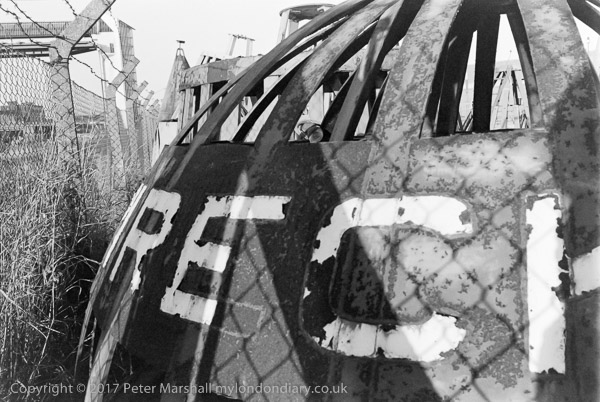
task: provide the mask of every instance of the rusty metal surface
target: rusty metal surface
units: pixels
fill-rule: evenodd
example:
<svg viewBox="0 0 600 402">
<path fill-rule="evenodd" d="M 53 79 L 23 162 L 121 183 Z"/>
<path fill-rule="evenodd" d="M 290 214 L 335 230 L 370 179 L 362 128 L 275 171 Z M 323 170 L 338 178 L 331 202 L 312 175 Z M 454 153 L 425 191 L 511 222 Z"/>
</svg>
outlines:
<svg viewBox="0 0 600 402">
<path fill-rule="evenodd" d="M 501 7 L 480 8 L 494 33 L 499 10 L 508 10 L 522 61 L 530 105 L 540 104 L 534 129 L 456 134 L 451 110 L 431 112 L 440 105 L 456 108 L 463 63 L 443 60 L 446 55 L 457 54 L 457 61 L 466 61 L 466 40 L 454 47 L 446 38 L 471 35 L 471 26 L 461 26 L 474 2 L 431 0 L 410 3 L 411 10 L 419 9 L 406 34 L 395 63 L 371 110 L 372 131 L 367 136 L 315 144 L 287 141 L 311 97 L 343 61 L 375 35 L 401 34 L 405 21 L 393 18 L 390 29 L 373 26 L 398 1 L 352 2 L 336 14 L 326 13 L 303 34 L 313 33 L 341 19 L 322 44 L 259 101 L 247 124 L 267 118 L 256 144 L 210 143 L 213 133 L 242 98 L 301 40 L 298 35 L 236 79 L 221 95 L 229 91 L 189 146 L 168 147 L 130 210 L 107 255 L 93 289 L 94 310 L 103 332 L 93 369 L 94 381 L 104 382 L 117 343 L 144 363 L 136 374 L 141 384 L 148 372 L 159 373 L 151 384 L 209 386 L 219 395 L 244 400 L 563 401 L 594 401 L 598 395 L 598 289 L 595 281 L 585 287 L 573 281 L 594 276 L 593 258 L 598 249 L 598 190 L 597 85 L 565 0 L 493 2 Z M 364 104 L 363 93 L 370 80 L 351 73 L 322 123 L 329 132 L 353 130 L 345 119 Z M 288 393 L 284 396 L 247 390 L 285 385 L 312 387 L 313 394 Z M 367 59 L 361 73 L 380 74 L 385 51 Z M 317 385 L 346 390 L 343 394 L 313 393 Z M 485 128 L 491 111 L 481 106 L 478 126 Z M 443 129 L 426 125 L 425 119 L 442 115 Z M 531 217 L 544 204 L 547 208 L 541 223 Z M 204 401 L 204 395 L 189 392 L 178 397 Z M 234 141 L 242 141 L 248 128 L 242 123 Z M 372 43 L 386 49 L 388 39 L 378 36 Z M 489 87 L 480 95 L 491 103 Z M 264 106 L 280 96 L 273 110 Z M 479 57 L 493 56 L 480 47 Z"/>
<path fill-rule="evenodd" d="M 358 111 L 361 111 L 374 90 L 374 86 L 377 74 L 384 59 L 390 49 L 404 36 L 413 16 L 408 7 L 404 7 L 404 2 L 397 2 L 382 15 L 378 22 L 364 57 L 356 72 L 356 78 L 352 82 L 338 116 L 339 122 L 335 127 L 331 137 L 331 141 L 341 141 L 351 138 L 360 118 Z M 399 26 L 405 29 L 396 29 L 390 34 L 391 26 Z"/>
<path fill-rule="evenodd" d="M 178 90 L 188 89 L 195 86 L 231 80 L 237 75 L 261 58 L 261 56 L 254 56 L 252 57 L 245 57 L 218 61 L 207 64 L 195 66 L 189 69 L 183 77 Z"/>
<path fill-rule="evenodd" d="M 367 176 L 365 193 L 397 195 L 399 188 L 392 183 L 397 181 L 397 177 L 405 174 L 406 170 L 408 148 L 412 139 L 418 138 L 421 126 L 421 122 L 433 77 L 445 38 L 461 2 L 456 0 L 449 1 L 434 0 L 426 2 L 417 15 L 407 34 L 398 56 L 398 62 L 390 73 L 390 78 L 383 96 L 378 118 L 374 127 L 375 140 Z"/>
<path fill-rule="evenodd" d="M 221 125 L 224 120 L 245 94 L 249 92 L 259 81 L 277 69 L 279 61 L 286 58 L 290 51 L 297 45 L 297 49 L 302 49 L 301 41 L 307 37 L 316 33 L 325 26 L 345 17 L 373 0 L 350 0 L 326 13 L 320 15 L 288 37 L 252 66 L 248 70 L 245 74 L 237 76 L 221 89 L 222 93 L 217 93 L 206 104 L 210 104 L 218 99 L 218 97 L 232 88 L 233 89 L 220 108 L 223 113 L 215 113 L 203 126 L 204 131 L 199 134 L 199 139 L 192 144 L 192 150 L 201 145 L 212 135 L 214 130 Z M 189 131 L 197 119 L 201 117 L 204 112 L 202 109 L 195 114 L 190 123 L 183 128 L 172 144 L 177 144 Z"/>
<path fill-rule="evenodd" d="M 600 244 L 600 222 L 598 178 L 600 174 L 600 162 L 598 151 L 600 140 L 598 94 L 593 72 L 567 2 L 562 0 L 518 2 L 522 14 L 530 45 L 546 127 L 553 135 L 555 153 L 561 157 L 555 159 L 554 164 L 555 173 L 559 180 L 562 191 L 572 200 L 567 219 L 567 246 L 570 256 L 575 257 L 590 251 Z"/>
</svg>

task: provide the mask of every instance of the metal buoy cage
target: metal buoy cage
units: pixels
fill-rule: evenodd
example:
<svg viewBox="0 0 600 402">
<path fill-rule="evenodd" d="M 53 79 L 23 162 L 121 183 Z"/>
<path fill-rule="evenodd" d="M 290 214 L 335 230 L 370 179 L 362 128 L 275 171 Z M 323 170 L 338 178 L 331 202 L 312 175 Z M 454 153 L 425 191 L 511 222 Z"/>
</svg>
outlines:
<svg viewBox="0 0 600 402">
<path fill-rule="evenodd" d="M 599 176 L 599 81 L 576 26 L 576 18 L 597 32 L 600 28 L 599 2 L 578 0 L 351 0 L 316 15 L 236 77 L 219 86 L 207 103 L 196 99 L 174 142 L 166 148 L 134 199 L 106 255 L 93 286 L 90 306 L 100 328 L 87 396 L 91 400 L 102 400 L 102 384 L 119 374 L 116 360 L 130 359 L 127 381 L 116 392 L 125 394 L 135 385 L 145 385 L 161 400 L 218 400 L 225 397 L 242 400 L 346 400 L 598 401 Z M 499 27 L 506 18 L 520 64 L 505 75 L 521 111 L 518 126 L 494 125 L 500 78 L 496 57 Z M 470 65 L 474 65 L 474 78 L 465 85 Z M 234 113 L 235 125 L 223 129 Z"/>
</svg>

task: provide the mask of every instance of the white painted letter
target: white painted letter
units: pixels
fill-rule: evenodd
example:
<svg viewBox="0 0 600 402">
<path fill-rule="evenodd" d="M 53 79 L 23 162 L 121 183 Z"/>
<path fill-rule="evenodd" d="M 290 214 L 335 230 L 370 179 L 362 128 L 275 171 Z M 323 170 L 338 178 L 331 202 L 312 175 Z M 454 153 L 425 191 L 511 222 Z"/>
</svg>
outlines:
<svg viewBox="0 0 600 402">
<path fill-rule="evenodd" d="M 329 225 L 322 228 L 317 235 L 318 247 L 313 251 L 312 261 L 320 264 L 329 258 L 336 256 L 344 232 L 353 227 L 370 226 L 388 226 L 396 224 L 403 224 L 426 227 L 446 236 L 472 234 L 474 225 L 462 221 L 461 216 L 468 211 L 466 205 L 457 199 L 441 196 L 406 196 L 402 198 L 369 199 L 365 200 L 354 198 L 345 201 L 334 209 Z M 456 327 L 456 318 L 433 314 L 428 321 L 420 325 L 411 325 L 399 326 L 392 330 L 388 330 L 378 325 L 351 322 L 342 318 L 338 317 L 323 328 L 326 335 L 325 340 L 318 342 L 322 347 L 335 350 L 342 354 L 356 356 L 374 356 L 380 348 L 386 357 L 404 358 L 426 362 L 439 360 L 443 352 L 455 349 L 466 334 L 466 330 Z M 310 296 L 310 291 L 305 288 L 305 297 Z"/>
<path fill-rule="evenodd" d="M 110 274 L 109 280 L 113 281 L 117 271 L 122 261 L 126 248 L 134 249 L 136 254 L 135 261 L 135 270 L 132 277 L 131 286 L 132 291 L 138 290 L 141 278 L 140 264 L 142 259 L 148 251 L 157 247 L 162 244 L 173 226 L 172 220 L 179 207 L 181 198 L 180 194 L 167 192 L 161 190 L 151 189 L 151 190 L 131 228 Z M 163 222 L 159 233 L 153 234 L 148 234 L 137 228 L 144 213 L 145 209 L 150 209 L 159 212 L 163 214 Z"/>
<path fill-rule="evenodd" d="M 167 288 L 164 296 L 161 301 L 161 310 L 169 314 L 178 315 L 182 318 L 199 323 L 211 324 L 218 302 L 217 300 L 187 293 L 177 290 L 185 277 L 190 261 L 206 269 L 220 273 L 224 273 L 231 251 L 230 246 L 208 242 L 201 246 L 196 243 L 201 237 L 209 219 L 213 217 L 227 217 L 231 219 L 256 219 L 279 220 L 284 219 L 283 206 L 290 201 L 291 197 L 265 196 L 248 197 L 242 196 L 227 196 L 221 197 L 209 196 L 204 209 L 196 219 L 186 238 L 173 281 L 172 285 Z M 232 240 L 227 237 L 232 234 L 225 234 L 224 240 Z"/>
<path fill-rule="evenodd" d="M 535 200 L 531 209 L 526 211 L 526 220 L 531 229 L 527 243 L 527 287 L 529 318 L 529 368 L 531 372 L 539 373 L 552 369 L 560 373 L 565 373 L 565 327 L 564 306 L 552 289 L 561 285 L 559 277 L 561 271 L 559 264 L 563 255 L 564 243 L 557 233 L 557 221 L 561 216 L 561 212 L 558 208 L 558 195 L 547 195 Z"/>
</svg>

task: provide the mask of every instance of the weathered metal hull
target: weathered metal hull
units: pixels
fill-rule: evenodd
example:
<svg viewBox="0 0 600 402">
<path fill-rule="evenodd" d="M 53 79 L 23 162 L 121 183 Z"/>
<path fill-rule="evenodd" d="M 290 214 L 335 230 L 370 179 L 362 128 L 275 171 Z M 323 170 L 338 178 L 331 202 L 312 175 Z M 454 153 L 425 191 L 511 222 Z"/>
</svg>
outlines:
<svg viewBox="0 0 600 402">
<path fill-rule="evenodd" d="M 287 142 L 295 123 L 321 80 L 337 63 L 330 51 L 343 52 L 345 36 L 362 30 L 343 26 L 299 68 L 281 93 L 255 144 L 217 143 L 214 128 L 227 117 L 227 98 L 215 109 L 190 146 L 174 144 L 164 152 L 111 246 L 94 287 L 94 310 L 103 332 L 91 381 L 104 378 L 117 342 L 159 374 L 149 380 L 139 373 L 137 381 L 163 386 L 163 397 L 183 385 L 190 399 L 204 400 L 207 386 L 212 393 L 240 399 L 277 400 L 284 396 L 265 392 L 286 385 L 285 400 L 506 400 L 593 401 L 598 397 L 598 281 L 594 259 L 598 252 L 598 96 L 566 2 L 518 1 L 533 64 L 522 67 L 525 75 L 534 68 L 536 80 L 527 83 L 534 129 L 435 137 L 428 129 L 423 117 L 434 94 L 444 98 L 434 83 L 444 44 L 462 2 L 433 0 L 407 10 L 415 14 L 388 80 L 371 136 L 350 141 L 340 121 L 332 135 L 340 141 L 315 144 Z M 349 19 L 356 24 L 368 24 L 396 3 L 376 0 Z M 235 84 L 253 86 L 253 72 L 268 73 L 260 64 Z M 560 66 L 547 67 L 551 47 L 563 56 Z M 347 91 L 358 103 L 364 105 L 362 86 Z M 549 33 L 558 20 L 566 32 Z M 352 109 L 344 103 L 338 116 L 347 116 Z M 315 392 L 325 385 L 332 393 Z"/>
</svg>

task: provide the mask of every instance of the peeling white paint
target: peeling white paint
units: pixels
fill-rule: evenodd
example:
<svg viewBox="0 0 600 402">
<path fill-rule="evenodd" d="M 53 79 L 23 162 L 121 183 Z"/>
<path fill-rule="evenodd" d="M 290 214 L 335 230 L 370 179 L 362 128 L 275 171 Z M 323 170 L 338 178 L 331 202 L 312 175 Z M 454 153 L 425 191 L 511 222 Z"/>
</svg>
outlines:
<svg viewBox="0 0 600 402">
<path fill-rule="evenodd" d="M 209 219 L 215 217 L 227 217 L 231 219 L 253 219 L 280 220 L 285 218 L 283 208 L 291 199 L 290 197 L 272 196 L 258 196 L 254 197 L 236 196 L 229 196 L 223 197 L 209 196 L 203 211 L 199 214 L 187 235 L 174 278 L 171 286 L 166 288 L 165 294 L 161 301 L 161 310 L 169 314 L 178 315 L 182 318 L 199 323 L 210 324 L 213 318 L 218 304 L 217 300 L 194 295 L 178 290 L 186 274 L 190 261 L 204 268 L 223 274 L 232 251 L 230 246 L 208 242 L 200 247 L 197 242 L 201 237 Z M 225 233 L 223 241 L 230 241 L 231 233 Z"/>
<path fill-rule="evenodd" d="M 147 187 L 142 184 L 135 193 L 133 198 L 130 204 L 122 218 L 118 228 L 113 236 L 111 241 L 103 258 L 101 265 L 105 269 L 109 258 L 113 254 L 119 239 L 122 235 L 125 228 L 127 224 L 131 218 L 133 211 L 135 210 L 141 199 L 142 195 L 145 191 Z"/>
<path fill-rule="evenodd" d="M 446 236 L 451 236 L 465 234 L 469 234 L 473 232 L 473 226 L 471 222 L 463 223 L 460 216 L 468 210 L 466 205 L 462 202 L 453 198 L 441 196 L 416 196 L 414 197 L 404 197 L 400 202 L 400 206 L 404 211 L 396 223 L 410 223 L 432 229 Z"/>
<path fill-rule="evenodd" d="M 557 221 L 561 216 L 561 211 L 556 208 L 558 203 L 558 195 L 543 195 L 534 202 L 531 210 L 526 210 L 526 220 L 531 229 L 527 243 L 527 295 L 529 315 L 529 371 L 539 373 L 552 369 L 560 373 L 565 373 L 565 328 L 564 305 L 551 288 L 560 285 L 559 275 L 561 271 L 559 264 L 563 255 L 564 243 L 557 233 Z"/>
<path fill-rule="evenodd" d="M 345 320 L 340 320 L 337 344 L 337 351 L 349 356 L 374 356 L 376 352 L 377 326 L 363 323 L 358 323 Z"/>
<path fill-rule="evenodd" d="M 329 224 L 321 229 L 317 235 L 317 245 L 313 251 L 312 262 L 322 263 L 329 258 L 335 258 L 344 232 L 353 227 L 362 226 L 389 226 L 395 224 L 405 224 L 424 227 L 434 230 L 446 236 L 469 234 L 473 232 L 473 223 L 460 220 L 468 211 L 468 206 L 457 199 L 443 196 L 406 196 L 402 198 L 369 199 L 365 200 L 354 198 L 345 201 L 334 209 Z M 324 327 L 325 337 L 322 341 L 313 337 L 322 347 L 352 356 L 376 356 L 379 348 L 385 356 L 392 358 L 407 358 L 415 361 L 428 362 L 442 359 L 441 354 L 456 348 L 466 335 L 466 331 L 455 326 L 456 318 L 434 314 L 425 324 L 398 326 L 392 331 L 385 331 L 382 326 L 353 322 L 338 317 Z M 311 293 L 305 287 L 304 298 Z"/>
<path fill-rule="evenodd" d="M 319 244 L 315 249 L 313 253 L 312 260 L 321 263 L 331 256 L 336 254 L 342 236 L 346 230 L 357 225 L 359 218 L 360 210 L 362 207 L 363 200 L 354 198 L 345 201 L 334 209 L 329 225 L 322 228 L 317 235 L 317 240 Z"/>
<path fill-rule="evenodd" d="M 386 357 L 391 358 L 404 358 L 424 362 L 430 362 L 442 359 L 442 353 L 456 349 L 457 345 L 466 337 L 466 330 L 456 327 L 457 318 L 445 316 L 434 313 L 428 321 L 420 325 L 404 325 L 387 332 L 380 329 L 377 338 L 377 347 L 381 349 Z"/>
<path fill-rule="evenodd" d="M 573 280 L 573 290 L 575 295 L 580 295 L 584 292 L 591 291 L 600 288 L 600 247 L 597 247 L 589 253 L 571 260 L 571 268 Z"/>
<path fill-rule="evenodd" d="M 135 268 L 131 282 L 131 291 L 138 290 L 141 279 L 141 275 L 140 264 L 143 257 L 147 254 L 149 250 L 156 248 L 164 242 L 173 225 L 172 220 L 180 205 L 181 197 L 178 193 L 168 192 L 155 189 L 151 189 L 138 215 L 135 219 L 130 231 L 121 249 L 118 257 L 114 264 L 108 280 L 113 281 L 124 256 L 126 248 L 130 248 L 135 250 Z M 137 228 L 145 210 L 144 209 L 150 209 L 162 213 L 164 221 L 161 228 L 160 232 L 155 234 L 148 234 Z"/>
<path fill-rule="evenodd" d="M 313 253 L 312 260 L 321 263 L 331 257 L 336 255 L 340 241 L 345 231 L 353 227 L 362 226 L 387 226 L 395 224 L 409 224 L 426 227 L 447 236 L 473 233 L 473 225 L 469 222 L 465 223 L 461 222 L 461 215 L 468 211 L 468 207 L 462 202 L 454 198 L 443 196 L 406 196 L 401 198 L 369 199 L 365 200 L 354 198 L 345 201 L 334 209 L 329 225 L 322 228 L 317 235 L 318 246 Z"/>
<path fill-rule="evenodd" d="M 350 356 L 375 357 L 379 351 L 389 358 L 403 358 L 421 362 L 431 362 L 443 359 L 442 354 L 455 349 L 466 336 L 466 330 L 456 327 L 457 318 L 449 317 L 434 313 L 427 322 L 417 325 L 401 325 L 387 331 L 376 325 L 352 322 L 344 319 L 338 318 L 324 327 L 326 334 L 325 339 L 319 343 L 325 348 L 337 351 Z"/>
</svg>

